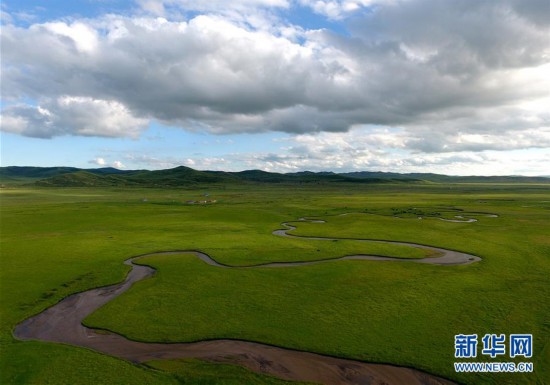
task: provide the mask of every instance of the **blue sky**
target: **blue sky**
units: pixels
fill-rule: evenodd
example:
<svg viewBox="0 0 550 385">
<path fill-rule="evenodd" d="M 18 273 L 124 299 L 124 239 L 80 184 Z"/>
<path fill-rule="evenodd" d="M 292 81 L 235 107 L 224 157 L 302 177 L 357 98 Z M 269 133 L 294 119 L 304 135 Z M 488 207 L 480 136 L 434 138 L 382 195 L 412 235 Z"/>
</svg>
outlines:
<svg viewBox="0 0 550 385">
<path fill-rule="evenodd" d="M 2 4 L 2 83 L 1 166 L 15 165 L 97 167 L 110 166 L 129 169 L 158 169 L 185 165 L 198 169 L 227 170 L 260 169 L 277 172 L 378 170 L 382 171 L 488 175 L 509 174 L 550 175 L 550 28 L 550 4 L 539 0 L 516 1 L 354 0 L 219 0 L 57 1 L 6 0 Z"/>
</svg>

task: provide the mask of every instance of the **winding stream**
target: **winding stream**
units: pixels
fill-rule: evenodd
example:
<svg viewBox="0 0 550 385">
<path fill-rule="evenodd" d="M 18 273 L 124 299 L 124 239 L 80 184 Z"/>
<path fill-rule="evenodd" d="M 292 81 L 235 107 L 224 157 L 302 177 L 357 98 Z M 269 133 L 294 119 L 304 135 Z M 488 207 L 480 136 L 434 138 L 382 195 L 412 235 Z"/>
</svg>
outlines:
<svg viewBox="0 0 550 385">
<path fill-rule="evenodd" d="M 306 381 L 327 384 L 395 384 L 424 385 L 453 384 L 453 382 L 415 369 L 383 364 L 375 364 L 339 358 L 247 341 L 223 339 L 186 343 L 148 343 L 133 341 L 115 333 L 102 331 L 83 326 L 82 321 L 90 314 L 129 289 L 136 282 L 152 276 L 156 271 L 151 267 L 135 264 L 134 260 L 147 256 L 186 253 L 194 255 L 210 265 L 222 268 L 236 268 L 241 269 L 286 267 L 317 264 L 330 261 L 363 259 L 368 260 L 422 263 L 438 265 L 457 265 L 468 264 L 481 260 L 476 256 L 435 247 L 404 242 L 361 239 L 353 239 L 360 242 L 373 242 L 403 245 L 440 253 L 441 257 L 433 258 L 411 259 L 364 255 L 353 255 L 317 261 L 297 262 L 277 262 L 246 266 L 232 266 L 219 263 L 206 254 L 196 251 L 169 251 L 139 255 L 123 262 L 132 268 L 123 282 L 78 293 L 69 296 L 42 312 L 19 323 L 13 333 L 16 338 L 22 340 L 38 340 L 70 344 L 90 349 L 137 363 L 161 359 L 194 358 L 212 362 L 237 364 L 254 371 L 293 381 Z M 285 229 L 275 230 L 274 235 L 306 239 L 331 241 L 343 238 L 310 237 L 287 234 L 296 227 L 283 222 Z M 323 222 L 301 217 L 301 221 Z"/>
</svg>

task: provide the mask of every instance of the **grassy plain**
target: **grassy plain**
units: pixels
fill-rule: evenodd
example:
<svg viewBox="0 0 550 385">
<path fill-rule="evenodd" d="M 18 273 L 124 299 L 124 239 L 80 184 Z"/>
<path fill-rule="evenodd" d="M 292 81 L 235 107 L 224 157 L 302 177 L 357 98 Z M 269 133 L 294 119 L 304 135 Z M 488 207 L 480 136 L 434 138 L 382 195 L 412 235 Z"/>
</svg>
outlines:
<svg viewBox="0 0 550 385">
<path fill-rule="evenodd" d="M 47 343 L 15 341 L 10 332 L 19 321 L 40 311 L 73 292 L 122 280 L 128 269 L 121 262 L 130 256 L 165 250 L 199 250 L 228 265 L 246 265 L 274 261 L 313 260 L 360 253 L 416 258 L 426 256 L 419 250 L 402 246 L 362 243 L 349 240 L 321 241 L 276 237 L 271 234 L 282 222 L 313 215 L 327 220 L 327 224 L 298 223 L 295 234 L 348 238 L 365 238 L 408 241 L 464 251 L 484 258 L 482 262 L 467 266 L 431 266 L 407 262 L 341 261 L 292 268 L 231 270 L 209 266 L 186 254 L 154 257 L 140 260 L 157 268 L 156 276 L 140 283 L 87 319 L 86 324 L 110 329 L 134 339 L 149 341 L 191 341 L 218 337 L 246 339 L 368 361 L 392 363 L 414 367 L 464 383 L 550 383 L 550 280 L 550 188 L 546 185 L 397 185 L 300 187 L 276 186 L 211 187 L 191 190 L 119 189 L 5 189 L 1 191 L 1 254 L 0 293 L 2 302 L 0 338 L 2 354 L 0 383 L 81 383 L 233 383 L 244 376 L 244 369 L 193 362 L 155 362 L 145 368 L 83 349 Z M 534 337 L 534 374 L 454 374 L 454 335 L 461 333 L 532 333 Z M 397 211 L 407 213 L 418 209 L 452 218 L 447 208 L 458 208 L 470 212 L 499 214 L 498 219 L 475 214 L 478 223 L 454 223 L 408 215 L 401 219 L 391 217 Z M 205 190 L 218 202 L 210 205 L 187 205 L 181 202 L 200 199 Z M 247 373 L 250 383 L 276 383 L 280 381 Z"/>
</svg>

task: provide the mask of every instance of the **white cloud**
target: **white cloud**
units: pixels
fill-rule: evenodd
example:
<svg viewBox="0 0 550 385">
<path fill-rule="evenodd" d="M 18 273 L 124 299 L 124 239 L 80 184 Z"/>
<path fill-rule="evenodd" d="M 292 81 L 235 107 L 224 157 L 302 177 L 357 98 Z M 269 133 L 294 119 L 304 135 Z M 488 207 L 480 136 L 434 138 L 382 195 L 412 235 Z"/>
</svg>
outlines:
<svg viewBox="0 0 550 385">
<path fill-rule="evenodd" d="M 347 133 L 328 133 L 293 135 L 277 141 L 281 146 L 278 150 L 267 152 L 250 150 L 237 153 L 227 153 L 216 157 L 197 155 L 190 157 L 167 157 L 142 154 L 128 154 L 125 158 L 130 168 L 164 169 L 184 165 L 201 170 L 239 171 L 246 169 L 259 169 L 275 172 L 295 172 L 304 170 L 345 172 L 366 170 L 404 173 L 409 172 L 430 172 L 454 175 L 548 175 L 548 166 L 550 159 L 550 149 L 546 148 L 523 150 L 496 151 L 492 150 L 474 151 L 466 150 L 441 153 L 426 153 L 410 151 L 402 145 L 407 136 L 407 132 L 403 130 L 390 130 L 379 127 L 358 127 Z"/>
<path fill-rule="evenodd" d="M 95 164 L 102 167 L 106 165 L 106 162 L 104 158 L 98 157 L 91 161 L 90 162 L 90 163 Z"/>
<path fill-rule="evenodd" d="M 1 127 L 3 131 L 16 133 L 27 136 L 42 138 L 49 138 L 60 135 L 71 135 L 117 137 L 127 136 L 136 137 L 147 127 L 147 120 L 135 117 L 126 107 L 119 102 L 112 100 L 93 99 L 89 97 L 73 96 L 62 96 L 54 100 L 46 99 L 43 104 L 38 106 L 24 105 L 23 104 L 10 106 L 4 109 Z"/>
<path fill-rule="evenodd" d="M 245 28 L 251 27 L 260 30 L 274 30 L 281 21 L 277 15 L 277 11 L 287 9 L 292 5 L 292 0 L 236 0 L 232 1 L 220 0 L 138 0 L 138 3 L 146 15 L 169 17 L 174 20 L 176 19 L 185 20 L 189 13 L 196 13 L 221 16 Z"/>
<path fill-rule="evenodd" d="M 373 6 L 379 4 L 385 4 L 396 2 L 392 0 L 299 0 L 298 2 L 302 5 L 309 7 L 316 13 L 326 16 L 327 18 L 336 20 L 344 18 L 360 10 L 365 7 Z"/>
<path fill-rule="evenodd" d="M 151 13 L 155 15 L 163 15 L 165 14 L 165 10 L 164 1 L 156 0 L 138 0 L 138 3 L 143 10 L 147 12 Z"/>
<path fill-rule="evenodd" d="M 257 14 L 260 10 L 275 11 L 281 9 L 287 9 L 293 6 L 299 5 L 311 8 L 312 11 L 331 19 L 341 19 L 364 8 L 378 4 L 387 4 L 396 0 L 234 0 L 229 2 L 225 0 L 138 0 L 138 3 L 143 10 L 157 16 L 164 16 L 170 11 L 179 10 L 189 12 L 189 11 L 204 12 L 237 16 L 235 13 L 249 15 Z"/>
<path fill-rule="evenodd" d="M 132 168 L 163 169 L 172 168 L 183 165 L 200 170 L 205 170 L 236 171 L 239 169 L 235 167 L 235 163 L 222 157 L 199 157 L 195 158 L 161 157 L 140 153 L 140 154 L 130 153 L 125 156 L 126 161 Z"/>
<path fill-rule="evenodd" d="M 219 13 L 227 12 L 229 10 L 254 10 L 260 8 L 288 8 L 290 4 L 290 0 L 233 0 L 229 2 L 225 0 L 138 0 L 138 4 L 145 10 L 163 16 L 167 7 L 177 7 L 187 11 L 212 12 Z"/>
<path fill-rule="evenodd" d="M 105 158 L 101 157 L 97 157 L 92 160 L 91 159 L 88 163 L 101 167 L 107 167 L 108 165 L 115 168 L 120 169 L 124 169 L 127 167 L 121 161 L 117 160 L 109 163 Z"/>
<path fill-rule="evenodd" d="M 63 22 L 52 22 L 43 24 L 44 29 L 55 34 L 68 38 L 73 41 L 75 46 L 79 52 L 85 53 L 89 53 L 95 50 L 98 44 L 98 40 L 97 31 L 92 27 L 81 22 L 75 22 L 71 24 L 67 24 Z"/>
<path fill-rule="evenodd" d="M 242 132 L 282 131 L 306 135 L 297 139 L 303 146 L 330 152 L 330 142 L 338 145 L 342 151 L 366 164 L 375 164 L 378 148 L 370 144 L 378 141 L 380 148 L 407 149 L 428 154 L 549 147 L 550 26 L 542 21 L 549 12 L 544 4 L 533 1 L 481 1 L 461 3 L 452 1 L 300 1 L 323 14 L 336 18 L 372 5 L 370 12 L 357 16 L 349 26 L 351 36 L 341 36 L 325 30 L 305 30 L 282 21 L 270 11 L 289 8 L 297 3 L 284 0 L 243 0 L 232 2 L 178 0 L 162 1 L 142 1 L 143 7 L 160 14 L 172 6 L 202 13 L 185 21 L 173 19 L 168 11 L 163 18 L 144 14 L 140 17 L 105 16 L 95 19 L 52 22 L 21 27 L 8 24 L 2 27 L 2 98 L 9 102 L 3 112 L 2 130 L 23 135 L 48 138 L 59 135 L 138 137 L 151 120 L 186 129 L 220 134 Z M 352 128 L 366 125 L 386 126 L 389 133 L 369 131 L 367 144 Z M 289 153 L 284 165 L 297 168 L 300 160 Z M 347 164 L 336 155 L 324 158 L 338 165 Z M 358 156 L 361 142 L 365 148 L 364 156 Z M 40 106 L 23 104 L 32 99 Z M 351 137 L 334 134 L 349 131 Z M 306 156 L 319 156 L 313 149 Z"/>
</svg>

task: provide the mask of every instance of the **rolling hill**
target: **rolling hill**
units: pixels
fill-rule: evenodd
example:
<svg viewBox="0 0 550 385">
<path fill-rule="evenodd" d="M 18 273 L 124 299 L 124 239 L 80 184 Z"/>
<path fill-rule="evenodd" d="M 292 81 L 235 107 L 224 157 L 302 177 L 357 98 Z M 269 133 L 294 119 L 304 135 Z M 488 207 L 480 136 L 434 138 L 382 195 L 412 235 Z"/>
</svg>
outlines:
<svg viewBox="0 0 550 385">
<path fill-rule="evenodd" d="M 113 168 L 82 169 L 71 167 L 26 167 L 10 166 L 0 168 L 0 183 L 9 185 L 22 184 L 32 184 L 45 187 L 138 186 L 151 187 L 172 187 L 211 184 L 273 183 L 284 184 L 305 184 L 350 183 L 360 184 L 371 183 L 421 183 L 425 182 L 440 183 L 550 183 L 550 178 L 544 177 L 500 176 L 452 176 L 429 173 L 411 173 L 405 174 L 367 171 L 346 173 L 318 172 L 307 171 L 292 173 L 276 173 L 259 170 L 248 170 L 237 172 L 211 171 L 201 171 L 183 166 L 162 170 L 120 170 Z"/>
</svg>

